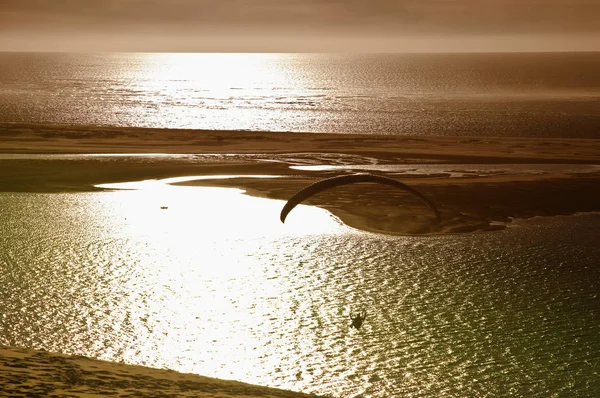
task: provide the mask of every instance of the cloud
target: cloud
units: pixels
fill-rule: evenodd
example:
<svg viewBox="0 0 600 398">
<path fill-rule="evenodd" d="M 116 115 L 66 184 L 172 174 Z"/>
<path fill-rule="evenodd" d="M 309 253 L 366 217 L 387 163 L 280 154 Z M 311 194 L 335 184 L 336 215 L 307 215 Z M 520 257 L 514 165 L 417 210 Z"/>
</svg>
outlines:
<svg viewBox="0 0 600 398">
<path fill-rule="evenodd" d="M 386 29 L 447 32 L 506 32 L 526 30 L 543 31 L 600 31 L 597 21 L 600 11 L 600 2 L 592 0 L 380 0 L 101 0 L 55 0 L 51 1 L 31 0 L 1 0 L 0 5 L 1 21 L 4 26 L 23 24 L 40 24 L 46 27 L 75 26 L 103 27 L 128 24 L 133 27 L 146 24 L 164 27 L 180 24 L 189 27 L 204 25 L 226 27 L 277 27 L 289 25 L 296 27 L 342 27 L 349 28 L 382 27 Z"/>
<path fill-rule="evenodd" d="M 600 1 L 594 0 L 101 0 L 0 0 L 0 33 L 14 37 L 42 37 L 78 34 L 82 37 L 94 37 L 96 42 L 101 41 L 103 35 L 113 37 L 116 33 L 131 37 L 136 36 L 202 38 L 221 36 L 232 37 L 275 35 L 298 39 L 322 35 L 356 37 L 369 37 L 378 36 L 395 37 L 399 35 L 425 36 L 532 35 L 546 34 L 559 35 L 592 35 L 596 37 L 600 34 L 600 25 L 597 21 L 600 10 Z"/>
</svg>

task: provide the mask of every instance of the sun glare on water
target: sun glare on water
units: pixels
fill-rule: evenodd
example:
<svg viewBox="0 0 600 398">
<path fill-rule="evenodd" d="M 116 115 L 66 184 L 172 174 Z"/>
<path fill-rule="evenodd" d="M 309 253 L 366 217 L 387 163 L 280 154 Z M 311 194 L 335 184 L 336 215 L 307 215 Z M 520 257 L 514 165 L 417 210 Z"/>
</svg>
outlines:
<svg viewBox="0 0 600 398">
<path fill-rule="evenodd" d="M 126 318 L 137 319 L 130 324 L 135 330 L 127 334 L 136 336 L 131 348 L 121 354 L 123 360 L 134 363 L 144 362 L 139 353 L 156 352 L 173 367 L 181 357 L 199 358 L 192 368 L 186 359 L 178 370 L 212 375 L 227 362 L 226 372 L 221 377 L 243 374 L 257 366 L 256 358 L 245 351 L 268 345 L 269 335 L 260 333 L 266 325 L 253 325 L 255 314 L 273 311 L 264 307 L 270 299 L 280 295 L 278 283 L 267 283 L 274 266 L 256 260 L 270 252 L 277 251 L 277 241 L 286 242 L 297 237 L 339 233 L 348 230 L 326 211 L 315 207 L 298 206 L 283 225 L 278 218 L 284 202 L 243 195 L 240 189 L 179 186 L 167 184 L 197 178 L 182 178 L 99 185 L 111 190 L 106 213 L 95 215 L 109 224 L 109 228 L 132 246 L 141 247 L 144 254 L 134 278 L 127 278 L 137 285 L 128 287 L 128 303 L 119 304 Z M 277 353 L 260 359 L 261 366 L 282 360 Z M 197 341 L 191 344 L 187 336 L 196 336 Z M 162 366 L 150 359 L 149 365 Z M 112 257 L 119 258 L 119 253 L 111 253 Z"/>
<path fill-rule="evenodd" d="M 162 180 L 149 180 L 136 182 L 98 185 L 103 188 L 122 190 L 118 208 L 127 222 L 123 225 L 134 233 L 147 234 L 156 233 L 157 242 L 169 242 L 169 245 L 179 242 L 200 242 L 246 238 L 255 239 L 266 237 L 340 232 L 345 227 L 326 210 L 309 206 L 298 206 L 286 221 L 285 225 L 280 222 L 279 213 L 285 202 L 242 195 L 244 191 L 239 189 L 225 188 L 174 186 L 173 183 L 199 179 L 204 177 L 181 177 Z"/>
<path fill-rule="evenodd" d="M 129 100 L 141 105 L 140 114 L 147 118 L 154 114 L 157 119 L 148 121 L 160 124 L 160 117 L 176 118 L 179 126 L 192 126 L 200 119 L 209 119 L 218 124 L 218 119 L 213 120 L 215 112 L 225 112 L 227 120 L 234 120 L 241 126 L 253 125 L 256 114 L 249 111 L 261 106 L 272 97 L 273 89 L 293 88 L 297 86 L 297 77 L 290 74 L 281 61 L 286 56 L 279 54 L 254 54 L 232 53 L 215 54 L 207 53 L 190 54 L 166 53 L 140 54 L 135 67 L 131 67 L 123 73 L 130 74 L 132 95 Z M 169 107 L 170 111 L 178 114 L 165 115 L 160 103 L 170 104 L 177 103 L 177 107 Z M 155 111 L 149 113 L 148 107 L 156 107 Z"/>
</svg>

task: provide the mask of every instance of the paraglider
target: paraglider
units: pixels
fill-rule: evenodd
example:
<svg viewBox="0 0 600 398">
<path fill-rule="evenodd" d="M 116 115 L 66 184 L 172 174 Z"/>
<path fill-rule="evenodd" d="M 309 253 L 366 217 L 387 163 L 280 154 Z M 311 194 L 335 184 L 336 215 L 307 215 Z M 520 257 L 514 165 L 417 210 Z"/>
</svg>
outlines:
<svg viewBox="0 0 600 398">
<path fill-rule="evenodd" d="M 290 211 L 304 200 L 318 193 L 331 188 L 343 185 L 364 182 L 373 182 L 393 186 L 409 192 L 418 198 L 432 210 L 436 218 L 436 222 L 440 222 L 441 218 L 440 214 L 436 206 L 421 193 L 399 181 L 388 177 L 377 175 L 360 173 L 358 174 L 343 175 L 325 179 L 308 186 L 298 192 L 290 198 L 283 208 L 280 214 L 280 219 L 283 224 L 287 216 Z"/>
<path fill-rule="evenodd" d="M 363 312 L 360 312 L 355 315 L 350 314 L 350 319 L 352 320 L 351 327 L 353 327 L 359 330 L 365 320 L 367 315 L 366 311 L 361 311 Z"/>
</svg>

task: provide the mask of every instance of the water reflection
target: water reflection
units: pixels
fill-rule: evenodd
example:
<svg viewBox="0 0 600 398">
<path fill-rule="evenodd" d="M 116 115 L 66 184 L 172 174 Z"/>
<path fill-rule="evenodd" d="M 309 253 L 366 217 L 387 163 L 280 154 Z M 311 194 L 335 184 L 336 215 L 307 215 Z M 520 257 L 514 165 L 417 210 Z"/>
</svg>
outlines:
<svg viewBox="0 0 600 398">
<path fill-rule="evenodd" d="M 127 222 L 124 227 L 131 228 L 132 234 L 159 233 L 159 239 L 171 245 L 181 241 L 186 247 L 190 239 L 197 241 L 221 239 L 228 241 L 244 237 L 255 239 L 268 236 L 278 236 L 291 234 L 328 233 L 338 231 L 344 228 L 340 222 L 323 209 L 303 205 L 302 211 L 288 227 L 279 222 L 279 214 L 283 202 L 241 195 L 244 190 L 229 188 L 210 188 L 175 186 L 170 184 L 189 181 L 211 179 L 236 178 L 237 176 L 193 176 L 131 182 L 124 183 L 101 184 L 97 186 L 108 189 L 135 190 L 128 195 L 119 195 L 120 201 L 115 207 Z M 244 175 L 243 178 L 276 178 L 278 176 Z M 173 237 L 174 243 L 168 240 Z"/>
<path fill-rule="evenodd" d="M 596 396 L 600 346 L 599 297 L 597 215 L 531 221 L 493 234 L 429 237 L 392 237 L 363 233 L 346 228 L 322 209 L 301 206 L 283 225 L 278 221 L 282 202 L 244 196 L 238 190 L 173 186 L 161 184 L 160 188 L 72 194 L 0 194 L 0 298 L 3 304 L 0 320 L 0 344 L 18 345 L 92 356 L 286 388 L 343 396 L 499 396 L 514 395 L 543 396 L 566 393 L 576 396 Z M 369 316 L 359 331 L 350 327 L 350 311 L 362 307 L 368 309 Z"/>
</svg>

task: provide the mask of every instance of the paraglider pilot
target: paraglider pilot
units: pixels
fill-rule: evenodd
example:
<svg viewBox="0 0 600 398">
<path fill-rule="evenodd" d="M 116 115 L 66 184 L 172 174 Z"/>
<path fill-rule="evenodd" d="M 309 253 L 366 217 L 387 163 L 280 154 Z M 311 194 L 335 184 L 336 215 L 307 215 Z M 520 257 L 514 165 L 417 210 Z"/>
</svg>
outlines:
<svg viewBox="0 0 600 398">
<path fill-rule="evenodd" d="M 365 319 L 367 314 L 366 311 L 362 311 L 354 315 L 350 314 L 350 317 L 352 321 L 351 327 L 358 329 L 361 327 Z"/>
</svg>

